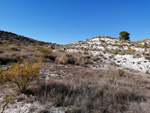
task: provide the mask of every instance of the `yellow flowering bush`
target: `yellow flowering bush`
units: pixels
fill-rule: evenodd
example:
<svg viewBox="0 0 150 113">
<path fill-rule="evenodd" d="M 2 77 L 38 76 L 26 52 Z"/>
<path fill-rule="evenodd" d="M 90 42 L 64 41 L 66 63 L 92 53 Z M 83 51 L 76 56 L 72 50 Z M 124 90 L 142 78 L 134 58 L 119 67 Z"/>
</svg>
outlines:
<svg viewBox="0 0 150 113">
<path fill-rule="evenodd" d="M 27 88 L 30 84 L 30 83 L 33 79 L 39 75 L 39 68 L 42 62 L 42 61 L 41 57 L 38 62 L 33 64 L 34 63 L 30 63 L 24 60 L 23 64 L 16 63 L 12 64 L 11 68 L 7 70 L 5 70 L 1 69 L 0 72 L 0 78 L 1 82 L 5 82 L 10 81 L 15 84 L 16 84 L 19 89 L 21 93 L 24 93 Z"/>
</svg>

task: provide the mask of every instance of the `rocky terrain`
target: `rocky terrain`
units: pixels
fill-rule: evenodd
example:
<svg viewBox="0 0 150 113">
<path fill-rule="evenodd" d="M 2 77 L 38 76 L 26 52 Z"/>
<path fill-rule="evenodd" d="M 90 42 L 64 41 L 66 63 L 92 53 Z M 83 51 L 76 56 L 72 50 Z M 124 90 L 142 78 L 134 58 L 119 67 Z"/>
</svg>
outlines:
<svg viewBox="0 0 150 113">
<path fill-rule="evenodd" d="M 116 38 L 114 38 L 107 36 L 98 36 L 100 37 L 95 37 L 91 39 L 88 39 L 84 41 L 79 41 L 75 43 L 66 45 L 67 51 L 72 52 L 72 51 L 76 52 L 80 52 L 86 54 L 86 53 L 91 55 L 96 56 L 102 61 L 106 63 L 114 63 L 118 66 L 122 68 L 135 70 L 139 72 L 144 72 L 149 73 L 150 65 L 150 40 L 149 38 L 144 40 L 138 41 L 121 41 Z M 99 67 L 98 65 L 95 67 Z"/>
<path fill-rule="evenodd" d="M 66 45 L 59 45 L 50 43 L 42 42 L 18 35 L 10 32 L 0 31 L 0 78 L 2 77 L 1 70 L 8 70 L 12 68 L 12 63 L 18 63 L 19 65 L 23 65 L 23 61 L 25 60 L 30 63 L 37 62 L 39 57 L 42 57 L 43 61 L 39 69 L 39 74 L 31 83 L 24 93 L 19 92 L 18 87 L 10 82 L 4 82 L 0 79 L 0 113 L 149 113 L 150 109 L 150 74 L 149 70 L 150 66 L 150 38 L 144 40 L 138 41 L 123 41 L 107 36 L 100 36 Z"/>
</svg>

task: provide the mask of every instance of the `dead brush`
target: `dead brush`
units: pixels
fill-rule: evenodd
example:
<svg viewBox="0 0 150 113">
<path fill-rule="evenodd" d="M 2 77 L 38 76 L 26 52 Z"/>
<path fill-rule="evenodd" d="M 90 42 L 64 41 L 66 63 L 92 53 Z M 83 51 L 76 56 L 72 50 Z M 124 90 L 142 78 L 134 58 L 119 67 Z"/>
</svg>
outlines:
<svg viewBox="0 0 150 113">
<path fill-rule="evenodd" d="M 84 69 L 78 69 L 78 71 L 74 72 L 72 71 L 74 74 L 74 76 L 70 77 L 69 76 L 64 79 L 51 78 L 49 81 L 45 82 L 38 82 L 38 87 L 34 89 L 29 90 L 34 92 L 32 94 L 36 96 L 37 100 L 43 104 L 46 104 L 46 102 L 52 102 L 54 106 L 59 107 L 67 107 L 71 108 L 66 110 L 66 113 L 77 113 L 75 112 L 84 113 L 93 113 L 97 112 L 104 113 L 114 113 L 121 112 L 121 113 L 129 111 L 128 106 L 129 108 L 130 103 L 134 102 L 138 104 L 139 103 L 145 101 L 146 99 L 143 94 L 141 89 L 137 88 L 134 82 L 128 76 L 124 77 L 119 77 L 117 71 L 112 72 L 113 74 L 117 76 L 114 78 L 114 82 L 111 81 L 112 77 L 110 72 L 108 76 L 106 71 L 88 69 L 82 68 Z"/>
<path fill-rule="evenodd" d="M 44 53 L 48 53 L 52 51 L 48 48 L 41 46 L 37 48 L 37 50 Z"/>
<path fill-rule="evenodd" d="M 86 66 L 88 64 L 92 63 L 92 60 L 91 62 L 90 57 L 74 52 L 72 53 L 62 52 L 58 52 L 54 54 L 56 54 L 55 62 L 57 63 L 64 64 L 70 64 L 77 65 Z"/>
</svg>

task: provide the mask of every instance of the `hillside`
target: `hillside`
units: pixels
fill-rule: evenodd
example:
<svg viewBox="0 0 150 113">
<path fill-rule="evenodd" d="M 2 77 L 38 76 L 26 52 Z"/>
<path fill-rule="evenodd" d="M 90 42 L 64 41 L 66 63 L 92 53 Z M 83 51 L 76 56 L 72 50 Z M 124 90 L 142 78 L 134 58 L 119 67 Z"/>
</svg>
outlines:
<svg viewBox="0 0 150 113">
<path fill-rule="evenodd" d="M 15 34 L 10 32 L 4 31 L 0 31 L 0 63 L 5 65 L 6 64 L 10 62 L 15 62 L 20 61 L 24 58 L 30 60 L 37 60 L 39 56 L 43 56 L 46 52 L 50 52 L 53 49 L 55 49 L 59 47 L 60 45 L 54 43 L 38 41 L 30 38 Z"/>
<path fill-rule="evenodd" d="M 38 45 L 45 45 L 48 44 L 46 45 L 50 44 L 49 45 L 53 43 L 39 41 L 26 37 L 25 37 L 21 35 L 17 35 L 17 34 L 11 32 L 3 31 L 0 30 L 0 44 L 5 43 L 11 44 L 22 45 L 35 45 L 33 46 Z"/>
<path fill-rule="evenodd" d="M 149 38 L 144 40 L 138 41 L 120 41 L 116 38 L 114 38 L 107 36 L 100 36 L 89 39 L 88 39 L 84 41 L 79 41 L 75 43 L 66 45 L 67 51 L 72 51 L 90 54 L 94 56 L 97 56 L 99 59 L 100 60 L 106 63 L 114 63 L 118 66 L 122 68 L 128 69 L 132 69 L 137 71 L 149 73 L 150 65 L 150 40 Z M 97 65 L 96 67 L 101 67 Z"/>
<path fill-rule="evenodd" d="M 0 31 L 0 106 L 0 112 L 3 113 L 70 113 L 149 113 L 150 109 L 150 95 L 149 91 L 150 87 L 149 67 L 150 63 L 150 39 L 147 39 L 139 41 L 121 41 L 116 38 L 114 38 L 107 36 L 100 36 L 66 45 L 59 45 L 35 40 L 12 33 L 3 31 Z M 27 87 L 21 87 L 25 85 Z"/>
</svg>

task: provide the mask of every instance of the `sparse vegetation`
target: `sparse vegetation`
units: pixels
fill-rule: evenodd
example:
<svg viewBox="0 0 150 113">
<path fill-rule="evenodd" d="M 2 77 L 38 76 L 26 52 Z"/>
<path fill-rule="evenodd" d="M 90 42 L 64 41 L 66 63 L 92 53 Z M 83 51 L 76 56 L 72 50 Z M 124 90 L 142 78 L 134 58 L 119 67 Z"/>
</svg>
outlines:
<svg viewBox="0 0 150 113">
<path fill-rule="evenodd" d="M 11 44 L 15 43 L 17 45 L 26 45 L 24 44 L 29 45 L 34 45 L 32 46 L 38 45 L 42 45 L 40 46 L 44 45 L 51 44 L 51 43 L 44 42 L 35 40 L 30 38 L 19 35 L 18 35 L 14 33 L 9 32 L 0 30 L 0 36 L 3 38 L 0 38 L 0 41 L 2 41 L 1 45 L 2 44 L 3 44 L 7 47 Z"/>
<path fill-rule="evenodd" d="M 37 50 L 41 51 L 39 52 L 49 53 L 50 51 L 50 49 L 42 46 L 40 46 L 40 48 L 39 46 Z"/>
<path fill-rule="evenodd" d="M 121 75 L 118 75 L 117 70 L 112 71 L 110 67 L 109 69 L 109 73 L 108 75 L 106 71 L 99 70 L 85 69 L 80 67 L 79 69 L 72 67 L 67 70 L 65 70 L 75 74 L 71 77 L 65 77 L 65 79 L 50 78 L 50 80 L 46 82 L 38 82 L 38 86 L 36 87 L 32 87 L 28 89 L 28 93 L 33 95 L 37 97 L 37 100 L 41 102 L 41 104 L 45 104 L 50 101 L 51 102 L 52 102 L 55 107 L 65 107 L 69 108 L 64 111 L 67 113 L 76 113 L 77 111 L 80 113 L 93 113 L 98 112 L 102 113 L 107 112 L 107 113 L 126 112 L 133 112 L 133 110 L 129 109 L 131 103 L 137 103 L 138 106 L 140 106 L 140 102 L 143 102 L 147 99 L 145 98 L 141 88 L 135 86 L 136 82 L 132 80 L 137 79 L 139 79 L 128 73 L 126 77 Z M 135 77 L 134 79 L 130 79 L 131 77 Z M 136 107 L 136 111 L 140 108 Z M 141 108 L 140 112 L 143 112 Z"/>
<path fill-rule="evenodd" d="M 1 86 L 0 99 L 5 98 L 0 105 L 0 112 L 10 108 L 11 108 L 10 104 L 13 104 L 24 99 L 24 103 L 35 103 L 35 99 L 38 104 L 37 110 L 39 106 L 45 107 L 43 106 L 49 107 L 48 103 L 52 106 L 58 107 L 63 109 L 66 113 L 132 113 L 136 112 L 143 113 L 148 113 L 150 108 L 149 97 L 150 96 L 148 92 L 150 88 L 149 87 L 149 72 L 150 71 L 146 70 L 144 78 L 137 70 L 134 70 L 129 67 L 122 67 L 131 60 L 131 65 L 138 65 L 141 70 L 144 70 L 142 66 L 144 64 L 149 65 L 150 60 L 148 48 L 150 43 L 145 40 L 139 41 L 120 41 L 115 38 L 104 36 L 94 37 L 97 39 L 81 41 L 73 44 L 64 45 L 60 45 L 42 42 L 38 41 L 22 36 L 7 32 L 0 31 L 0 46 L 0 82 Z M 132 61 L 132 59 L 137 58 L 142 58 L 145 57 L 144 61 Z M 9 99 L 10 94 L 17 98 Z M 44 60 L 37 60 L 41 55 Z M 44 109 L 43 107 L 43 112 L 49 112 Z M 133 58 L 129 59 L 131 55 Z M 123 66 L 120 64 L 123 63 Z M 30 112 L 32 113 L 32 109 Z"/>
<path fill-rule="evenodd" d="M 10 69 L 5 70 L 1 69 L 0 74 L 0 82 L 4 82 L 2 83 L 9 81 L 15 84 L 16 84 L 16 86 L 20 89 L 18 90 L 22 93 L 24 93 L 27 88 L 30 84 L 30 83 L 33 79 L 39 75 L 39 67 L 41 64 L 41 60 L 40 58 L 38 63 L 36 63 L 32 64 L 27 62 L 28 61 L 24 61 L 22 65 L 18 63 L 14 63 L 12 64 Z"/>
<path fill-rule="evenodd" d="M 137 50 L 129 48 L 126 50 L 122 49 L 122 50 L 118 48 L 114 49 L 111 49 L 105 48 L 105 51 L 108 52 L 115 54 L 132 54 Z"/>
<path fill-rule="evenodd" d="M 6 101 L 2 108 L 2 112 L 0 113 L 4 113 L 5 108 L 6 108 L 12 98 L 13 97 L 9 96 Z"/>
<path fill-rule="evenodd" d="M 127 50 L 123 50 L 127 53 L 125 54 L 132 54 L 137 50 L 129 48 Z"/>
</svg>

